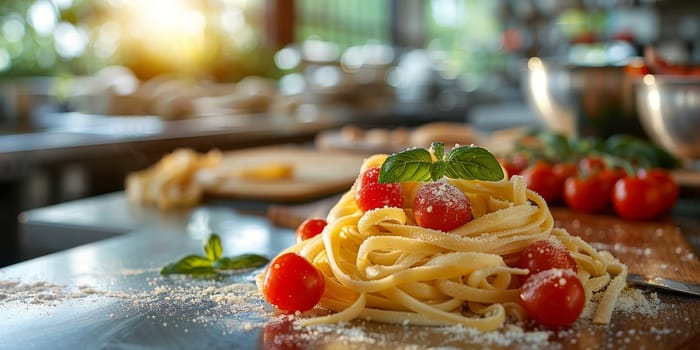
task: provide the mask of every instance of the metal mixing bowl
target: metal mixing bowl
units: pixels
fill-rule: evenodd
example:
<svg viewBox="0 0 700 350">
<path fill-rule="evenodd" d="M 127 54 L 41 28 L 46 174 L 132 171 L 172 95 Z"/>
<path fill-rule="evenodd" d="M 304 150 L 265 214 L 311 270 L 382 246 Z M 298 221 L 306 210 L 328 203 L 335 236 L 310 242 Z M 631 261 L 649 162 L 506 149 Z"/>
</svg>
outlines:
<svg viewBox="0 0 700 350">
<path fill-rule="evenodd" d="M 523 72 L 522 88 L 529 105 L 551 130 L 571 136 L 591 136 L 604 138 L 614 134 L 621 133 L 644 136 L 635 108 L 632 78 L 625 75 L 624 66 L 580 66 L 560 63 L 555 60 L 533 57 L 528 60 Z"/>
<path fill-rule="evenodd" d="M 689 159 L 700 159 L 700 77 L 677 77 L 654 75 L 646 75 L 636 87 L 636 100 L 641 124 L 651 139 L 658 145 L 679 157 Z"/>
</svg>

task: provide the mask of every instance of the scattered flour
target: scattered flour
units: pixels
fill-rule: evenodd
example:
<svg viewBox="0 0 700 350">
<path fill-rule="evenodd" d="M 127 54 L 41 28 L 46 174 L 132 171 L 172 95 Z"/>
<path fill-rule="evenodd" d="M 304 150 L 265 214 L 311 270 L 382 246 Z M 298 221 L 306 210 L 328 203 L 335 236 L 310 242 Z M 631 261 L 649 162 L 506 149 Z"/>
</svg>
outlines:
<svg viewBox="0 0 700 350">
<path fill-rule="evenodd" d="M 308 347 L 334 348 L 409 349 L 422 349 L 426 348 L 437 349 L 488 348 L 495 349 L 508 348 L 531 349 L 556 348 L 556 344 L 551 344 L 549 340 L 553 333 L 549 331 L 527 331 L 519 325 L 510 324 L 498 331 L 484 332 L 461 326 L 434 327 L 376 323 L 368 321 L 356 320 L 344 323 L 328 325 L 300 326 L 294 322 L 297 316 L 278 316 L 264 326 L 263 348 Z"/>
<path fill-rule="evenodd" d="M 260 331 L 263 347 L 282 348 L 286 346 L 345 348 L 410 349 L 428 347 L 436 349 L 455 349 L 469 347 L 498 349 L 513 348 L 524 349 L 559 348 L 568 343 L 575 345 L 577 341 L 601 332 L 617 332 L 610 328 L 591 326 L 590 319 L 601 295 L 595 295 L 576 324 L 569 329 L 553 331 L 511 322 L 498 331 L 484 332 L 461 326 L 437 327 L 424 327 L 405 324 L 384 324 L 359 320 L 338 324 L 301 327 L 294 320 L 310 315 L 279 315 L 264 300 L 251 276 L 220 280 L 203 280 L 177 276 L 163 278 L 155 272 L 136 277 L 147 282 L 143 288 L 118 291 L 104 290 L 86 285 L 67 287 L 48 282 L 23 283 L 18 281 L 0 280 L 0 306 L 11 303 L 55 305 L 73 299 L 103 297 L 115 299 L 122 311 L 118 316 L 109 313 L 106 317 L 144 316 L 158 326 L 176 328 L 186 334 L 196 327 L 205 327 L 220 330 L 223 336 L 244 332 Z M 658 314 L 664 306 L 656 292 L 626 287 L 618 298 L 614 317 L 643 318 Z M 614 334 L 615 345 L 622 346 L 628 341 L 643 337 L 655 339 L 660 342 L 676 335 L 677 330 L 671 326 L 658 328 L 628 329 L 622 334 Z"/>
<path fill-rule="evenodd" d="M 23 283 L 16 281 L 4 280 L 0 280 L 0 305 L 3 305 L 4 303 L 17 302 L 29 304 L 56 304 L 67 299 L 76 298 L 84 298 L 86 295 L 80 292 L 72 292 L 68 290 L 63 286 L 43 281 L 28 283 Z"/>
<path fill-rule="evenodd" d="M 646 293 L 639 289 L 633 288 L 625 288 L 620 295 L 615 306 L 615 310 L 627 313 L 639 313 L 647 316 L 656 314 L 662 306 L 662 304 L 656 292 L 648 292 Z"/>
</svg>

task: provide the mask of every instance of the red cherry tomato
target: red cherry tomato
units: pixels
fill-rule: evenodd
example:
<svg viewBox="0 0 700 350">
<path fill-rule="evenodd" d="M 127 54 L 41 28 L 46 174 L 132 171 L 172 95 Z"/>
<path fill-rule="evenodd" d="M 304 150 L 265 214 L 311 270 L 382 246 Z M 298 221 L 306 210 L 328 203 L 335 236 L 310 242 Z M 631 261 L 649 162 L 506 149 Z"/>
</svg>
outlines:
<svg viewBox="0 0 700 350">
<path fill-rule="evenodd" d="M 539 161 L 524 170 L 521 174 L 524 178 L 527 184 L 528 188 L 536 192 L 540 195 L 550 204 L 560 200 L 563 188 L 563 182 L 555 175 L 551 165 L 541 161 Z"/>
<path fill-rule="evenodd" d="M 262 284 L 263 286 L 263 294 L 268 302 L 283 311 L 292 313 L 298 311 L 307 311 L 314 307 L 320 300 L 325 288 L 325 279 L 321 272 L 307 260 L 301 256 L 290 252 L 281 255 L 272 260 L 265 271 Z"/>
<path fill-rule="evenodd" d="M 583 158 L 578 161 L 578 166 L 583 174 L 586 175 L 598 172 L 607 168 L 604 161 L 602 158 L 594 156 L 589 156 Z"/>
<path fill-rule="evenodd" d="M 663 208 L 663 196 L 660 189 L 651 182 L 640 178 L 636 176 L 627 176 L 617 181 L 613 189 L 612 198 L 613 207 L 618 216 L 624 219 L 635 220 L 648 220 L 653 218 L 660 214 Z"/>
<path fill-rule="evenodd" d="M 606 168 L 597 173 L 596 175 L 599 179 L 604 190 L 605 195 L 609 200 L 612 196 L 612 194 L 615 183 L 620 179 L 626 176 L 626 174 L 623 170 L 619 169 L 614 169 Z"/>
<path fill-rule="evenodd" d="M 320 234 L 327 225 L 326 220 L 317 218 L 308 218 L 301 223 L 296 229 L 295 234 L 296 242 L 298 243 L 302 241 L 310 238 Z"/>
<path fill-rule="evenodd" d="M 570 325 L 578 319 L 585 305 L 585 295 L 584 288 L 573 270 L 565 269 L 549 269 L 530 276 L 522 287 L 519 302 L 527 312 L 531 319 L 544 326 L 551 328 L 562 328 Z"/>
<path fill-rule="evenodd" d="M 637 175 L 640 179 L 650 182 L 660 191 L 662 199 L 661 200 L 661 211 L 664 212 L 669 210 L 672 208 L 679 196 L 679 188 L 675 180 L 671 177 L 670 173 L 662 169 L 641 169 Z"/>
<path fill-rule="evenodd" d="M 413 208 L 414 216 L 417 224 L 422 227 L 429 228 L 446 232 L 463 225 L 472 219 L 472 215 L 471 206 L 469 200 L 466 196 L 460 189 L 453 185 L 445 182 L 432 182 L 424 185 L 417 192 Z"/>
<path fill-rule="evenodd" d="M 364 212 L 374 209 L 386 207 L 403 207 L 403 197 L 402 188 L 399 183 L 378 183 L 378 179 L 380 170 L 377 166 L 366 170 L 358 179 L 356 186 L 355 200 L 358 207 Z"/>
<path fill-rule="evenodd" d="M 595 174 L 583 178 L 575 176 L 567 178 L 564 185 L 564 199 L 568 207 L 576 211 L 588 213 L 593 213 L 602 211 L 608 205 L 610 197 L 610 188 L 606 188 L 604 180 Z"/>
<path fill-rule="evenodd" d="M 557 163 L 552 166 L 553 173 L 561 183 L 563 187 L 564 181 L 569 177 L 577 175 L 578 172 L 576 164 L 570 163 Z"/>
<path fill-rule="evenodd" d="M 576 272 L 577 268 L 576 262 L 569 253 L 565 246 L 561 242 L 551 239 L 542 239 L 534 242 L 527 246 L 521 253 L 516 266 L 520 268 L 524 268 L 530 270 L 530 275 L 546 270 L 554 268 L 565 269 L 570 269 Z"/>
<path fill-rule="evenodd" d="M 524 154 L 516 153 L 509 157 L 499 159 L 499 161 L 505 170 L 509 179 L 511 177 L 514 175 L 519 175 L 528 165 L 528 159 Z"/>
</svg>

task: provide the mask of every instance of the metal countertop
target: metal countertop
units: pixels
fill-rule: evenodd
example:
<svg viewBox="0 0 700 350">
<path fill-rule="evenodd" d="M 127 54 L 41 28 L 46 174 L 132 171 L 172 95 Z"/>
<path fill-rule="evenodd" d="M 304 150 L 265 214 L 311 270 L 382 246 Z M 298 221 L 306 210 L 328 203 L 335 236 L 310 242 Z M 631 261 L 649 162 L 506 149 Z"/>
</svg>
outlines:
<svg viewBox="0 0 700 350">
<path fill-rule="evenodd" d="M 290 325 L 287 318 L 279 315 L 263 300 L 254 283 L 254 276 L 259 270 L 225 276 L 219 280 L 207 280 L 184 277 L 162 277 L 157 273 L 162 266 L 188 254 L 201 253 L 202 240 L 209 232 L 218 232 L 222 238 L 224 255 L 255 253 L 272 256 L 293 243 L 293 231 L 274 227 L 266 218 L 241 212 L 230 207 L 202 206 L 174 221 L 175 225 L 146 228 L 13 265 L 0 269 L 0 349 L 72 349 L 76 348 L 145 349 L 203 348 L 252 349 L 350 348 L 409 349 L 432 347 L 455 348 L 489 347 L 493 349 L 555 347 L 564 349 L 635 348 L 673 349 L 691 345 L 700 335 L 700 298 L 658 293 L 658 297 L 664 306 L 650 315 L 631 310 L 614 316 L 610 326 L 591 325 L 589 321 L 580 321 L 570 330 L 535 334 L 549 339 L 545 341 L 518 335 L 508 343 L 494 342 L 492 337 L 463 329 L 380 324 L 360 321 L 341 325 L 300 329 Z"/>
</svg>

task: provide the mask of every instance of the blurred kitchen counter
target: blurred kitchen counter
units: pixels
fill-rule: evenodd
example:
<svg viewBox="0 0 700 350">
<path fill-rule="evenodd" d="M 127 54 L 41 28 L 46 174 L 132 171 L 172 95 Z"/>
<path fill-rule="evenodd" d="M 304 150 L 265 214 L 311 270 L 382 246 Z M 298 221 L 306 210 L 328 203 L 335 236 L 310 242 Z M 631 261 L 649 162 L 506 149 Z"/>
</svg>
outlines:
<svg viewBox="0 0 700 350">
<path fill-rule="evenodd" d="M 25 253 L 29 256 L 43 255 L 142 229 L 165 231 L 201 231 L 203 227 L 215 231 L 222 225 L 229 225 L 239 213 L 243 213 L 268 218 L 272 224 L 292 228 L 306 217 L 317 216 L 325 216 L 326 212 L 337 199 L 337 195 L 332 195 L 314 200 L 297 203 L 277 203 L 261 201 L 225 199 L 209 199 L 197 207 L 165 211 L 155 208 L 130 204 L 124 192 L 115 192 L 26 211 L 20 214 L 21 237 Z M 696 254 L 700 251 L 700 230 L 698 230 L 698 218 L 700 214 L 700 201 L 693 199 L 680 199 L 668 219 L 680 228 L 689 244 L 694 249 Z"/>
<path fill-rule="evenodd" d="M 162 211 L 153 207 L 145 207 L 129 204 L 125 192 L 115 192 L 78 200 L 70 201 L 46 207 L 29 210 L 20 214 L 19 218 L 23 250 L 26 257 L 33 257 L 63 250 L 96 241 L 120 235 L 136 230 L 147 229 L 176 232 L 192 230 L 200 230 L 202 226 L 213 226 L 215 230 L 217 223 L 225 222 L 236 217 L 236 212 L 245 213 L 265 217 L 268 203 L 248 201 L 210 201 L 197 207 Z"/>
<path fill-rule="evenodd" d="M 0 237 L 0 266 L 18 260 L 17 214 L 21 211 L 122 189 L 126 174 L 150 166 L 166 154 L 177 148 L 189 148 L 203 152 L 216 148 L 223 150 L 273 144 L 310 142 L 319 131 L 336 127 L 344 123 L 345 114 L 317 110 L 313 113 L 296 116 L 269 114 L 221 115 L 172 120 L 167 120 L 154 116 L 109 116 L 74 113 L 47 114 L 31 128 L 25 128 L 20 131 L 5 127 L 0 134 L 0 203 L 4 209 L 0 215 L 0 224 L 7 229 Z"/>
<path fill-rule="evenodd" d="M 76 162 L 98 158 L 115 157 L 126 155 L 145 155 L 155 152 L 161 157 L 163 152 L 170 152 L 175 147 L 205 148 L 236 148 L 262 144 L 288 142 L 296 140 L 310 140 L 317 131 L 338 126 L 344 122 L 342 116 L 331 113 L 320 114 L 304 119 L 272 114 L 224 115 L 191 118 L 176 120 L 165 120 L 155 116 L 114 116 L 92 115 L 77 113 L 60 113 L 44 117 L 45 122 L 34 132 L 0 134 L 0 169 L 5 170 L 29 168 L 35 165 Z M 6 178 L 18 174 L 10 171 L 2 171 L 0 176 Z"/>
<path fill-rule="evenodd" d="M 312 142 L 317 133 L 351 123 L 363 126 L 414 126 L 436 120 L 467 121 L 467 111 L 464 107 L 441 109 L 431 104 L 410 105 L 390 102 L 381 106 L 317 105 L 311 104 L 298 108 L 294 114 L 272 112 L 247 114 L 199 116 L 180 119 L 167 119 L 156 116 L 111 116 L 80 113 L 46 113 L 32 121 L 31 126 L 22 128 L 0 127 L 0 202 L 6 210 L 0 215 L 0 222 L 10 233 L 0 236 L 0 266 L 16 261 L 17 232 L 17 216 L 21 211 L 112 192 L 123 189 L 126 174 L 146 168 L 177 148 L 188 148 L 201 152 L 213 149 L 229 150 L 268 145 Z"/>
</svg>

